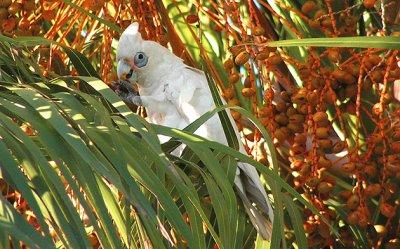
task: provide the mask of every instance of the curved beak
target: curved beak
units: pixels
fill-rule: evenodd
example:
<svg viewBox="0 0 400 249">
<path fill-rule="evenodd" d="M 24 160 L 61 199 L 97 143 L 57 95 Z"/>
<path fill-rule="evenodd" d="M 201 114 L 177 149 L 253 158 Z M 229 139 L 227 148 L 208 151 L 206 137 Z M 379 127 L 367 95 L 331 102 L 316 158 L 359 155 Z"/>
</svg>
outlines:
<svg viewBox="0 0 400 249">
<path fill-rule="evenodd" d="M 137 80 L 137 76 L 136 72 L 131 66 L 127 64 L 122 60 L 121 59 L 118 63 L 117 68 L 117 72 L 118 78 L 122 80 L 126 80 L 132 82 L 136 82 Z"/>
</svg>

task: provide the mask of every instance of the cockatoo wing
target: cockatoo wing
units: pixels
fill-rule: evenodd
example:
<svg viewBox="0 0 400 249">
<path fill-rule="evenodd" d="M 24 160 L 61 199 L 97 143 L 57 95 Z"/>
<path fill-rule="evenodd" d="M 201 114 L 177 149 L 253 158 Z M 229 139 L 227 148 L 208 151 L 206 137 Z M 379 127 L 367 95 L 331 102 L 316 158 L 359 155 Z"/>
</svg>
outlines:
<svg viewBox="0 0 400 249">
<path fill-rule="evenodd" d="M 257 171 L 253 166 L 245 163 L 239 162 L 234 182 L 237 190 L 244 204 L 244 207 L 250 218 L 253 224 L 260 233 L 262 237 L 269 240 L 272 232 L 273 210 L 268 199 L 268 197 Z M 190 123 L 194 121 L 206 112 L 215 108 L 214 100 L 205 75 L 203 71 L 186 66 L 180 70 L 179 79 L 177 84 L 180 88 L 179 96 L 175 96 L 177 100 L 176 106 L 180 111 L 181 115 L 185 117 Z M 195 133 L 221 143 L 228 145 L 224 130 L 218 115 L 215 115 L 199 128 Z M 226 111 L 235 132 L 236 138 L 239 142 L 239 149 L 242 154 L 248 154 L 241 142 L 239 132 L 229 111 Z M 269 216 L 269 220 L 259 213 L 261 212 Z M 251 204 L 256 203 L 257 209 Z M 225 101 L 219 96 L 224 105 Z M 174 91 L 179 90 L 175 87 Z"/>
</svg>

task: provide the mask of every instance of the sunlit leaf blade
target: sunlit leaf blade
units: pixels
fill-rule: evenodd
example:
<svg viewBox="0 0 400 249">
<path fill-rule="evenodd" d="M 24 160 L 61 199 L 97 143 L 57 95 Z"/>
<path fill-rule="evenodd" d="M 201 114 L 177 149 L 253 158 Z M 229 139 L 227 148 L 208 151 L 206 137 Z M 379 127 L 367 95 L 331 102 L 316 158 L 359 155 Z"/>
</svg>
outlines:
<svg viewBox="0 0 400 249">
<path fill-rule="evenodd" d="M 394 49 L 400 49 L 400 37 L 391 36 L 379 37 L 374 36 L 372 37 L 349 37 L 327 38 L 313 38 L 295 39 L 279 41 L 275 41 L 266 43 L 265 45 L 275 47 L 298 47 L 302 46 L 307 47 L 338 47 L 361 48 L 371 48 Z"/>
</svg>

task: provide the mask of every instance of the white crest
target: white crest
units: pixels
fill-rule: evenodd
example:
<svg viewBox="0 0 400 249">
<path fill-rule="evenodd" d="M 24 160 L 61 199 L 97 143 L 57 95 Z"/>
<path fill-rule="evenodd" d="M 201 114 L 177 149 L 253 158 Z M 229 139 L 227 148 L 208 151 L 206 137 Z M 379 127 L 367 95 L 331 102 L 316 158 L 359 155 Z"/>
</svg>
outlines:
<svg viewBox="0 0 400 249">
<path fill-rule="evenodd" d="M 136 35 L 138 32 L 139 28 L 139 24 L 136 22 L 135 22 L 130 25 L 128 27 L 124 32 L 125 34 L 130 35 Z"/>
<path fill-rule="evenodd" d="M 134 55 L 137 51 L 141 49 L 142 39 L 141 35 L 139 31 L 139 25 L 136 21 L 127 27 L 127 28 L 122 34 L 119 41 L 117 49 L 117 61 L 121 58 L 127 58 L 131 55 Z"/>
</svg>

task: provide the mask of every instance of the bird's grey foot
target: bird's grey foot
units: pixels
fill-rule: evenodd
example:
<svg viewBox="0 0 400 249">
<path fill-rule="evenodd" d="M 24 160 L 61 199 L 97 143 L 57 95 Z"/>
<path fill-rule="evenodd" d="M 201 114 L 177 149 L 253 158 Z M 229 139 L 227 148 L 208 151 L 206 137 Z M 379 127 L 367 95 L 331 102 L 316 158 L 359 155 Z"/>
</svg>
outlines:
<svg viewBox="0 0 400 249">
<path fill-rule="evenodd" d="M 122 80 L 112 81 L 111 86 L 116 90 L 114 90 L 117 95 L 120 96 L 123 101 L 130 103 L 132 103 L 138 106 L 142 106 L 142 101 L 137 91 L 132 87 L 130 82 Z"/>
</svg>

